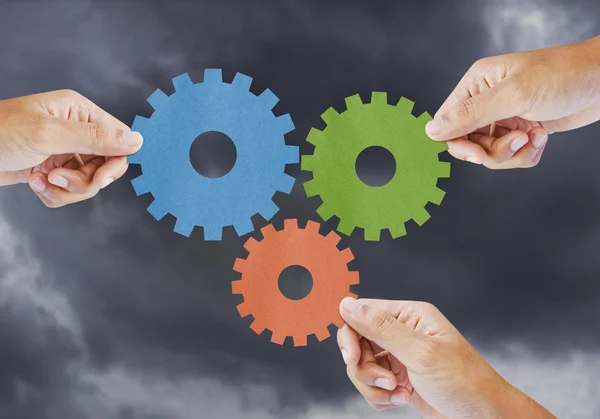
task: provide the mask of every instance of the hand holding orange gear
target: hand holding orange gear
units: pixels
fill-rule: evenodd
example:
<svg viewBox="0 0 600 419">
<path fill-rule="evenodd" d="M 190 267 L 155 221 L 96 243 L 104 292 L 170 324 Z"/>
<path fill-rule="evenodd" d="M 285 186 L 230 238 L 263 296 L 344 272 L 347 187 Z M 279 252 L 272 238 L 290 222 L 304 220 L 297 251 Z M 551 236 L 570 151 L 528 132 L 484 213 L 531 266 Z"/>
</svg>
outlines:
<svg viewBox="0 0 600 419">
<path fill-rule="evenodd" d="M 240 316 L 254 315 L 254 320 L 250 328 L 258 334 L 267 329 L 272 331 L 272 342 L 282 345 L 287 337 L 292 337 L 295 346 L 307 346 L 307 335 L 315 334 L 318 340 L 322 341 L 330 336 L 328 326 L 333 323 L 340 328 L 344 323 L 337 308 L 344 297 L 358 297 L 349 291 L 351 285 L 359 284 L 359 276 L 358 272 L 348 270 L 347 264 L 355 258 L 349 248 L 340 251 L 337 247 L 341 237 L 332 231 L 326 237 L 319 234 L 320 223 L 309 221 L 304 229 L 299 228 L 296 219 L 284 220 L 284 228 L 278 232 L 271 224 L 261 229 L 264 238 L 260 242 L 251 238 L 243 245 L 249 252 L 247 259 L 236 259 L 234 270 L 242 274 L 241 279 L 232 283 L 232 293 L 243 295 L 245 301 L 237 306 Z M 313 280 L 313 288 L 305 298 L 298 300 L 290 300 L 282 294 L 279 288 L 279 276 L 284 269 L 295 264 L 305 268 L 311 273 Z"/>
</svg>

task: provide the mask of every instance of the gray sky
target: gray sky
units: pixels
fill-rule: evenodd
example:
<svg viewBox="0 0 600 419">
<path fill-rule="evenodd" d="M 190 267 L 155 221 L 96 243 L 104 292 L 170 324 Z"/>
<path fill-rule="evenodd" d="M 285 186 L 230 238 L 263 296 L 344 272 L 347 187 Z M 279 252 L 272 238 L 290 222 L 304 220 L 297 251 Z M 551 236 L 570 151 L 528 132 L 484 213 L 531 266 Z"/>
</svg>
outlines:
<svg viewBox="0 0 600 419">
<path fill-rule="evenodd" d="M 172 233 L 173 217 L 156 223 L 145 210 L 152 197 L 136 197 L 128 180 L 141 173 L 134 165 L 126 177 L 89 203 L 50 211 L 24 186 L 0 189 L 0 376 L 0 418 L 62 418 L 185 419 L 205 417 L 258 418 L 300 417 L 321 419 L 387 417 L 370 411 L 348 382 L 334 339 L 300 348 L 270 344 L 268 333 L 257 337 L 234 309 L 239 299 L 230 293 L 233 260 L 245 254 L 232 229 L 225 230 L 223 243 L 204 242 L 200 231 L 188 239 Z M 416 101 L 415 113 L 434 112 L 468 67 L 481 56 L 549 46 L 578 40 L 600 33 L 600 6 L 593 1 L 486 1 L 422 2 L 312 1 L 24 1 L 0 0 L 0 99 L 61 88 L 74 88 L 130 125 L 136 114 L 150 116 L 151 109 L 145 100 L 156 87 L 172 93 L 171 78 L 186 71 L 197 81 L 206 67 L 223 67 L 226 80 L 239 71 L 254 77 L 253 92 L 270 87 L 280 98 L 276 114 L 291 113 L 297 129 L 286 137 L 306 154 L 312 150 L 304 140 L 311 126 L 321 126 L 319 115 L 331 104 L 343 111 L 344 96 L 384 89 L 393 101 L 402 95 Z M 600 125 L 552 137 L 539 167 L 527 171 L 493 172 L 460 162 L 453 163 L 453 177 L 440 183 L 448 193 L 441 207 L 431 207 L 432 219 L 422 227 L 408 226 L 409 235 L 392 242 L 386 235 L 381 243 L 364 243 L 360 230 L 342 242 L 357 256 L 352 266 L 361 271 L 361 296 L 432 301 L 474 342 L 503 375 L 563 418 L 593 418 L 600 412 L 600 389 L 595 380 L 600 372 L 600 264 L 596 255 L 600 242 L 600 178 L 597 174 L 597 156 L 590 151 L 600 132 Z M 295 165 L 288 171 L 299 179 L 292 195 L 275 197 L 282 210 L 273 221 L 280 228 L 284 217 L 319 220 L 315 212 L 319 199 L 306 199 L 300 183 L 310 178 Z M 389 417 L 413 418 L 408 411 L 389 413 Z M 257 216 L 255 227 L 266 224 Z M 322 231 L 336 227 L 333 220 Z"/>
</svg>

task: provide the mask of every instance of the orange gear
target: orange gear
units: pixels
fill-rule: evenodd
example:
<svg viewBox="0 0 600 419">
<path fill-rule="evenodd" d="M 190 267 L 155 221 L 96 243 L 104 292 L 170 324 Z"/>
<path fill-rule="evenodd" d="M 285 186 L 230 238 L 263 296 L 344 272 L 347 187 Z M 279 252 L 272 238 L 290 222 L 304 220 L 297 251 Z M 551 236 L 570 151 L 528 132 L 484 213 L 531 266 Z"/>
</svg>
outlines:
<svg viewBox="0 0 600 419">
<path fill-rule="evenodd" d="M 242 274 L 240 279 L 232 283 L 233 294 L 242 294 L 245 300 L 237 307 L 241 316 L 254 315 L 254 320 L 250 328 L 259 335 L 265 328 L 272 331 L 272 342 L 283 345 L 286 337 L 293 337 L 294 346 L 307 346 L 307 335 L 315 334 L 318 340 L 322 341 L 330 336 L 328 326 L 332 323 L 339 327 L 344 323 L 338 311 L 339 304 L 344 297 L 357 297 L 349 291 L 350 286 L 359 283 L 359 276 L 358 272 L 348 270 L 347 264 L 355 258 L 350 249 L 338 250 L 337 245 L 341 237 L 332 231 L 326 237 L 319 234 L 320 224 L 309 220 L 304 230 L 299 228 L 296 219 L 284 220 L 284 228 L 278 232 L 271 224 L 261 229 L 263 240 L 259 242 L 251 237 L 244 245 L 249 254 L 247 259 L 235 259 L 234 270 Z M 305 298 L 298 300 L 290 300 L 281 293 L 278 281 L 280 273 L 286 268 L 295 265 L 299 265 L 305 268 L 311 273 L 313 280 L 312 290 Z"/>
</svg>

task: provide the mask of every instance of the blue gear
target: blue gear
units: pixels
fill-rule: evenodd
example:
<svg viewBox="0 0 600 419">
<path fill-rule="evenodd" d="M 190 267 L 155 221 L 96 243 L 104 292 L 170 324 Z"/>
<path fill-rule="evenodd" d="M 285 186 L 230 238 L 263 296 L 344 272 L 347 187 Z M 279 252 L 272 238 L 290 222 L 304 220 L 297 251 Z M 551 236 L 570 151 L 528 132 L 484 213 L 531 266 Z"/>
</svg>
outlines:
<svg viewBox="0 0 600 419">
<path fill-rule="evenodd" d="M 147 210 L 158 221 L 168 213 L 178 218 L 173 231 L 188 237 L 195 226 L 203 226 L 205 240 L 222 240 L 222 227 L 233 225 L 238 235 L 242 236 L 254 230 L 251 217 L 258 213 L 268 221 L 280 210 L 272 200 L 276 190 L 289 194 L 295 182 L 294 178 L 284 173 L 286 164 L 298 164 L 299 156 L 298 147 L 285 145 L 284 135 L 295 128 L 289 114 L 276 117 L 271 110 L 279 100 L 268 88 L 258 96 L 249 91 L 252 78 L 238 72 L 231 83 L 223 83 L 221 69 L 205 69 L 204 82 L 194 84 L 186 73 L 172 79 L 176 92 L 169 97 L 158 88 L 147 100 L 155 110 L 149 119 L 137 115 L 131 128 L 144 136 L 144 145 L 137 153 L 129 157 L 129 163 L 142 165 L 142 175 L 132 181 L 137 195 L 152 193 L 154 200 Z M 225 133 L 236 145 L 237 159 L 233 169 L 222 178 L 209 178 L 201 176 L 192 166 L 189 153 L 192 144 L 199 135 L 211 131 Z"/>
</svg>

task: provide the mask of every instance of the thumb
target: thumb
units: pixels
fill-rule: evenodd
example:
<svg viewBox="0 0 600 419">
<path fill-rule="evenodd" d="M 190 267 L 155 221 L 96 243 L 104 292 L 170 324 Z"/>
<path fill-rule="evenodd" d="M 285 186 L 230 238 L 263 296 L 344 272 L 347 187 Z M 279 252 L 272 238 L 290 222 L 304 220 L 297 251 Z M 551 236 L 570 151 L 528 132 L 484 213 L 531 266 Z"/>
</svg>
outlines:
<svg viewBox="0 0 600 419">
<path fill-rule="evenodd" d="M 418 368 L 419 361 L 428 349 L 428 344 L 424 336 L 391 315 L 353 298 L 348 297 L 341 302 L 340 313 L 345 322 L 358 333 L 367 339 L 375 343 L 392 354 L 401 362 L 410 369 Z"/>
<path fill-rule="evenodd" d="M 125 156 L 137 152 L 141 146 L 143 141 L 142 135 L 127 128 L 118 128 L 110 125 L 98 123 L 76 122 L 65 120 L 55 119 L 52 129 L 48 131 L 51 138 L 41 138 L 41 146 L 47 154 L 66 154 L 70 153 L 89 154 L 100 156 Z"/>
<path fill-rule="evenodd" d="M 506 81 L 494 87 L 481 93 L 456 103 L 446 111 L 437 115 L 426 125 L 426 132 L 433 139 L 439 141 L 447 141 L 467 135 L 494 122 L 520 115 L 525 112 L 527 104 L 514 98 L 516 89 L 513 82 Z"/>
</svg>

